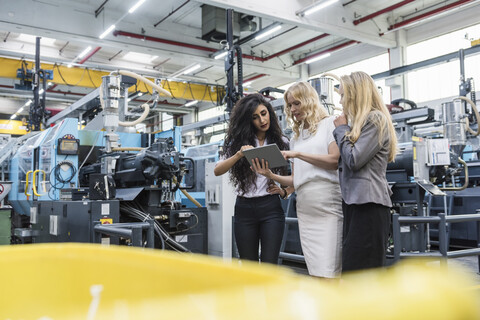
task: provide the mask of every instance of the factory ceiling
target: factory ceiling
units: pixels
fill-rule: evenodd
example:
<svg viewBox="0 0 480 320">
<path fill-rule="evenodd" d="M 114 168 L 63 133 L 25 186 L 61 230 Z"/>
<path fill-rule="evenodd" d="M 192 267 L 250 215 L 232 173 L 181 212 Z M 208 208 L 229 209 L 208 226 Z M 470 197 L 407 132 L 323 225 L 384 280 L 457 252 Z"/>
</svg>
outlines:
<svg viewBox="0 0 480 320">
<path fill-rule="evenodd" d="M 173 92 L 174 98 L 164 98 L 164 105 L 174 109 L 193 99 L 213 104 L 218 102 L 217 94 L 226 83 L 223 59 L 214 59 L 224 49 L 225 29 L 225 9 L 234 9 L 234 42 L 240 45 L 243 55 L 243 77 L 249 91 L 255 91 L 268 86 L 280 86 L 309 75 L 316 74 L 368 57 L 383 53 L 400 45 L 417 42 L 456 29 L 478 23 L 480 1 L 470 0 L 396 0 L 340 0 L 310 15 L 303 15 L 315 3 L 329 1 L 290 0 L 147 0 L 131 13 L 132 6 L 138 1 L 110 0 L 0 0 L 0 97 L 19 100 L 28 98 L 31 92 L 15 89 L 17 68 L 33 68 L 36 37 L 40 37 L 40 52 L 42 68 L 54 70 L 54 78 L 46 93 L 51 101 L 70 103 L 79 99 L 99 85 L 102 75 L 118 69 L 127 69 L 152 78 L 162 78 L 164 87 Z M 15 106 L 8 105 L 0 107 L 0 113 L 14 112 Z M 324 57 L 321 61 L 308 64 L 309 59 Z M 135 89 L 148 97 L 148 92 L 140 87 Z M 273 31 L 268 36 L 258 39 L 265 31 Z M 195 71 L 187 72 L 190 67 L 196 67 Z"/>
</svg>

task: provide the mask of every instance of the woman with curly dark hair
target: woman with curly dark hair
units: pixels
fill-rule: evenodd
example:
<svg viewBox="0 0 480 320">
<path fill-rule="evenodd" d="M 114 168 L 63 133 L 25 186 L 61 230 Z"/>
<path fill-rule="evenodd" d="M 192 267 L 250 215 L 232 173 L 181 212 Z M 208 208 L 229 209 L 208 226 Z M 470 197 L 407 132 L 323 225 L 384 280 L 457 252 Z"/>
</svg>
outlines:
<svg viewBox="0 0 480 320">
<path fill-rule="evenodd" d="M 228 130 L 225 138 L 221 161 L 217 163 L 214 172 L 216 177 L 230 171 L 230 179 L 235 187 L 237 196 L 235 207 L 234 232 L 240 259 L 259 261 L 259 246 L 261 245 L 260 261 L 277 264 L 285 223 L 285 217 L 278 194 L 283 198 L 287 196 L 286 190 L 275 185 L 274 182 L 256 173 L 251 169 L 251 165 L 244 156 L 243 151 L 255 147 L 276 143 L 281 150 L 288 150 L 288 141 L 283 135 L 274 111 L 270 103 L 260 94 L 251 94 L 238 101 L 232 111 Z M 286 167 L 274 171 L 286 171 Z"/>
</svg>

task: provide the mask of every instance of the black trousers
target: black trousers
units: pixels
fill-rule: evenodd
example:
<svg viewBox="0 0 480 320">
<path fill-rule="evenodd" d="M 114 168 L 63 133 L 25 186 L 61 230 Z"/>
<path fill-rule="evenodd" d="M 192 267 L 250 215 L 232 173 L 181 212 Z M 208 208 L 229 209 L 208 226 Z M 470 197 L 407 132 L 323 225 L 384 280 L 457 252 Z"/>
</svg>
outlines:
<svg viewBox="0 0 480 320">
<path fill-rule="evenodd" d="M 355 204 L 349 205 L 342 201 L 342 206 L 344 217 L 343 233 L 342 272 L 381 267 L 385 265 L 386 259 L 386 253 L 389 231 L 390 233 L 390 209 L 382 205 L 371 203 L 357 205 Z"/>
<path fill-rule="evenodd" d="M 278 195 L 268 195 L 263 197 L 251 198 L 237 197 L 235 205 L 234 229 L 235 239 L 239 253 L 241 259 L 259 261 L 259 247 L 261 244 L 261 250 L 260 261 L 276 264 L 278 263 L 279 253 L 285 225 L 285 215 Z"/>
</svg>

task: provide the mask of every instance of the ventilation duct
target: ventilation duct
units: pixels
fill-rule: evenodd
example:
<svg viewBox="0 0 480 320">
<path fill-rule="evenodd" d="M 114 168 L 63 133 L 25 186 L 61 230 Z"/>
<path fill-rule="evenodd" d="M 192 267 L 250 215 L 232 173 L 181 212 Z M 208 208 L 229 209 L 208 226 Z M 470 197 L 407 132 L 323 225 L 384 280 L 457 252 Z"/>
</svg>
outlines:
<svg viewBox="0 0 480 320">
<path fill-rule="evenodd" d="M 209 5 L 202 5 L 202 39 L 208 41 L 219 42 L 226 39 L 226 10 L 221 8 L 214 7 Z M 234 12 L 233 17 L 233 38 L 237 40 L 240 36 L 240 13 Z"/>
</svg>

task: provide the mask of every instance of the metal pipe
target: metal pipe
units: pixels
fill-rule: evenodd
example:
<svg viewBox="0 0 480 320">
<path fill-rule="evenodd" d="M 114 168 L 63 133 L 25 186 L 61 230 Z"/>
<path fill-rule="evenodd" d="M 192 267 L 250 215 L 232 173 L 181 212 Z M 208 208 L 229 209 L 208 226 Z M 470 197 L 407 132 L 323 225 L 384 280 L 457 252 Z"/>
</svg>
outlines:
<svg viewBox="0 0 480 320">
<path fill-rule="evenodd" d="M 85 62 L 101 49 L 101 47 L 97 47 L 92 51 L 85 57 L 79 62 L 77 63 L 79 64 L 83 64 Z"/>
<path fill-rule="evenodd" d="M 456 2 L 455 2 L 439 8 L 433 10 L 425 13 L 403 21 L 389 26 L 388 29 L 390 31 L 410 24 L 417 21 L 437 14 L 442 12 L 456 7 L 461 5 L 473 1 L 471 0 L 461 0 Z"/>
<path fill-rule="evenodd" d="M 353 44 L 359 43 L 361 43 L 355 40 L 351 40 L 346 42 L 330 48 L 314 54 L 295 61 L 294 62 L 292 65 L 292 66 L 303 63 L 304 62 L 315 57 L 328 53 L 336 51 L 345 47 L 349 46 Z"/>
<path fill-rule="evenodd" d="M 414 1 L 416 0 L 406 0 L 388 7 L 368 15 L 362 18 L 354 20 L 352 24 L 357 25 L 361 23 L 371 19 L 375 17 L 384 13 L 392 11 L 396 9 Z"/>
<path fill-rule="evenodd" d="M 138 39 L 145 40 L 162 43 L 172 45 L 190 48 L 193 49 L 212 52 L 216 52 L 217 50 L 218 49 L 191 44 L 176 41 L 153 37 L 124 31 L 116 30 L 113 33 L 114 36 L 124 36 Z"/>
<path fill-rule="evenodd" d="M 279 52 L 268 56 L 264 58 L 263 57 L 263 61 L 267 61 L 273 58 L 280 56 L 293 50 L 311 43 L 328 36 L 330 35 L 326 33 L 324 33 L 320 35 L 311 39 L 298 44 L 294 46 L 288 48 Z"/>
<path fill-rule="evenodd" d="M 190 44 L 171 40 L 138 34 L 133 33 L 119 30 L 115 30 L 113 33 L 114 36 L 124 36 L 144 40 L 163 43 L 176 46 L 185 47 L 193 49 L 211 52 L 217 52 L 218 50 L 213 48 Z M 242 54 L 242 58 L 258 61 L 264 62 L 289 52 L 293 50 L 311 43 L 325 37 L 330 34 L 323 34 L 286 49 L 279 52 L 266 57 L 260 57 L 246 54 Z"/>
<path fill-rule="evenodd" d="M 175 9 L 162 19 L 161 20 L 154 24 L 154 27 L 158 27 L 156 26 L 158 25 L 172 15 L 188 3 L 191 0 L 188 0 L 182 4 L 177 8 Z"/>
</svg>

